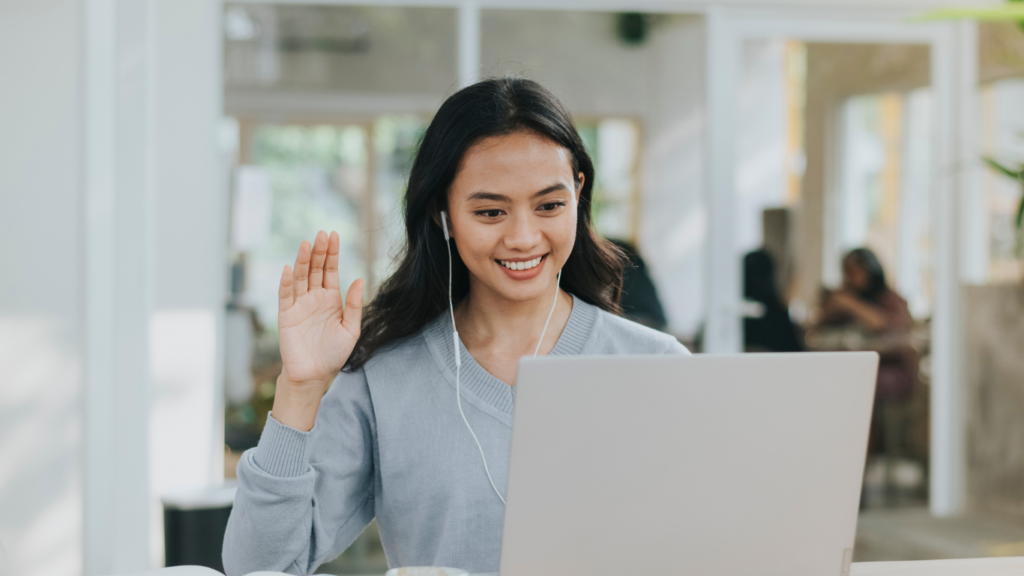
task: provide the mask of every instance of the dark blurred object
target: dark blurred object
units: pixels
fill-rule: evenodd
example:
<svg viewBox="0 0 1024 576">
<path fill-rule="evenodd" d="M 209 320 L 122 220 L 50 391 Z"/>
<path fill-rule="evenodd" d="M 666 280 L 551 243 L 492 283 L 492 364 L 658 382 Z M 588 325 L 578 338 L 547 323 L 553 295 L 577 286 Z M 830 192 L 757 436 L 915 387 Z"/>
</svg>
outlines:
<svg viewBox="0 0 1024 576">
<path fill-rule="evenodd" d="M 232 419 L 226 422 L 225 429 L 225 445 L 234 452 L 243 452 L 257 446 L 261 433 L 253 424 L 241 424 L 235 421 L 238 419 Z"/>
<path fill-rule="evenodd" d="M 792 209 L 787 207 L 765 208 L 762 213 L 763 244 L 761 249 L 765 250 L 772 258 L 774 266 L 774 274 L 779 295 L 781 300 L 785 305 L 789 300 L 788 293 L 793 277 L 793 259 L 792 252 L 793 222 Z"/>
<path fill-rule="evenodd" d="M 748 303 L 758 304 L 758 314 L 745 315 L 743 322 L 744 328 L 744 346 L 746 351 L 792 352 L 803 351 L 797 329 L 789 316 L 789 312 L 778 292 L 778 283 L 774 260 L 766 249 L 758 249 L 745 255 L 743 262 L 744 299 Z"/>
<path fill-rule="evenodd" d="M 632 13 L 621 13 L 617 15 L 617 30 L 619 38 L 623 43 L 630 45 L 639 45 L 644 43 L 648 37 L 649 25 L 648 19 L 646 14 Z"/>
<path fill-rule="evenodd" d="M 614 239 L 610 241 L 623 251 L 629 260 L 624 271 L 622 291 L 621 306 L 624 316 L 643 325 L 659 330 L 664 331 L 667 326 L 667 321 L 654 284 L 647 271 L 645 263 L 633 245 L 624 240 Z"/>
<path fill-rule="evenodd" d="M 191 565 L 207 567 L 224 572 L 221 556 L 224 537 L 234 498 L 235 487 L 219 487 L 186 491 L 164 496 L 162 500 L 164 515 L 165 567 Z"/>
<path fill-rule="evenodd" d="M 256 446 L 266 423 L 268 413 L 272 407 L 276 391 L 276 379 L 280 375 L 282 367 L 276 336 L 268 334 L 260 337 L 257 341 L 253 364 L 253 375 L 257 385 L 250 401 L 242 404 L 225 406 L 225 444 L 234 452 L 242 452 Z"/>
</svg>

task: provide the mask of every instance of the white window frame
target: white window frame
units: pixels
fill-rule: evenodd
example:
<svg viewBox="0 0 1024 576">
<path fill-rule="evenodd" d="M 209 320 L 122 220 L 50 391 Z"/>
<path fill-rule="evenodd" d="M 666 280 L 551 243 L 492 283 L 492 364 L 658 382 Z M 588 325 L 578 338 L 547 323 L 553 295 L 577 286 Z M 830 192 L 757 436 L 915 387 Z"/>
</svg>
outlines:
<svg viewBox="0 0 1024 576">
<path fill-rule="evenodd" d="M 740 70 L 739 50 L 745 40 L 783 37 L 818 42 L 903 43 L 924 44 L 930 46 L 931 66 L 933 141 L 932 229 L 934 241 L 934 282 L 935 298 L 932 328 L 930 507 L 933 515 L 946 516 L 964 512 L 966 471 L 961 282 L 966 263 L 974 256 L 963 249 L 974 236 L 962 214 L 979 201 L 973 166 L 979 156 L 977 137 L 977 26 L 971 22 L 914 23 L 888 14 L 845 13 L 811 14 L 797 9 L 743 10 L 715 7 L 708 11 L 708 104 L 707 197 L 712 222 L 709 255 L 709 350 L 732 352 L 740 349 L 740 300 L 739 261 L 733 246 L 733 209 L 735 194 L 735 93 Z"/>
</svg>

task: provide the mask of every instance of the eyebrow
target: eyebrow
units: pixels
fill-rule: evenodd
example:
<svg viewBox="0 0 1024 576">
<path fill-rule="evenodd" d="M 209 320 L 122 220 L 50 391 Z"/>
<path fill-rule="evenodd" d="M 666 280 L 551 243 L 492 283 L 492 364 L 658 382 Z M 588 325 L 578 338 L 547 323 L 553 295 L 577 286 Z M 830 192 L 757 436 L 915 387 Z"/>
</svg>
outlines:
<svg viewBox="0 0 1024 576">
<path fill-rule="evenodd" d="M 503 194 L 484 191 L 478 191 L 470 195 L 468 200 L 483 200 L 501 202 L 512 202 L 511 198 Z M 568 189 L 563 183 L 559 182 L 550 185 L 532 195 L 532 200 L 554 192 Z"/>
</svg>

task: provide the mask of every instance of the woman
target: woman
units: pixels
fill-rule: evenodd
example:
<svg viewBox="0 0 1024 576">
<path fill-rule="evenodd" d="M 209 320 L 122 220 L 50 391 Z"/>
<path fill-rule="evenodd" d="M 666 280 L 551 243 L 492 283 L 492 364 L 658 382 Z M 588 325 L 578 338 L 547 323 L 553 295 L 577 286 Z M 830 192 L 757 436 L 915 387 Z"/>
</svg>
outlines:
<svg viewBox="0 0 1024 576">
<path fill-rule="evenodd" d="M 843 281 L 842 289 L 826 294 L 823 303 L 824 321 L 833 324 L 856 323 L 868 331 L 878 333 L 909 330 L 911 318 L 906 301 L 894 291 L 888 287 L 884 271 L 878 257 L 868 248 L 858 248 L 849 252 L 842 261 Z"/>
<path fill-rule="evenodd" d="M 592 231 L 590 207 L 594 168 L 562 104 L 537 83 L 517 78 L 482 81 L 455 94 L 442 105 L 426 132 L 410 174 L 405 207 L 407 246 L 400 263 L 361 318 L 362 281 L 353 282 L 342 305 L 337 274 L 339 236 L 319 233 L 313 245 L 303 242 L 293 269 L 286 266 L 280 282 L 279 332 L 283 366 L 272 411 L 258 447 L 245 453 L 238 467 L 239 487 L 224 543 L 224 566 L 229 576 L 264 569 L 306 574 L 343 552 L 375 516 L 390 566 L 447 565 L 482 573 L 498 570 L 517 361 L 530 354 L 573 354 L 688 353 L 675 339 L 616 316 L 622 270 L 620 254 Z"/>
<path fill-rule="evenodd" d="M 917 354 L 908 342 L 912 319 L 907 302 L 887 284 L 883 267 L 875 254 L 867 248 L 858 248 L 849 252 L 843 259 L 843 288 L 826 294 L 823 300 L 823 325 L 856 325 L 885 344 L 879 350 L 881 356 L 875 401 L 908 398 L 917 380 Z"/>
</svg>

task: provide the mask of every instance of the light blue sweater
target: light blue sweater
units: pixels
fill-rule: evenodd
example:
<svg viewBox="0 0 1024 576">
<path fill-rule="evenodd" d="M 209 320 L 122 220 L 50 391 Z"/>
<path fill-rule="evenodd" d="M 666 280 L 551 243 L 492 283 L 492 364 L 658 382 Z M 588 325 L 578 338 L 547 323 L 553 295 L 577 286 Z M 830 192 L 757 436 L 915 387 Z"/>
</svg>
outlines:
<svg viewBox="0 0 1024 576">
<path fill-rule="evenodd" d="M 446 312 L 423 328 L 420 333 L 382 349 L 361 370 L 340 374 L 321 402 L 312 431 L 304 433 L 269 419 L 257 447 L 244 453 L 237 470 L 239 485 L 224 541 L 223 560 L 227 576 L 237 576 L 261 569 L 309 575 L 322 563 L 340 555 L 376 516 L 388 562 L 391 567 L 420 565 L 451 566 L 475 572 L 496 572 L 499 566 L 504 507 L 491 488 L 474 442 L 457 410 L 455 393 L 454 356 L 450 317 Z M 674 338 L 602 311 L 574 297 L 572 313 L 551 355 L 656 354 L 689 354 Z M 485 371 L 462 347 L 461 392 L 464 411 L 482 445 L 496 485 L 505 492 L 515 389 Z"/>
</svg>

